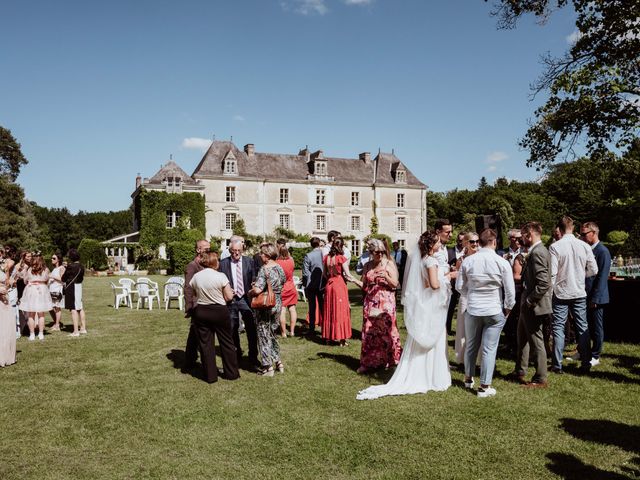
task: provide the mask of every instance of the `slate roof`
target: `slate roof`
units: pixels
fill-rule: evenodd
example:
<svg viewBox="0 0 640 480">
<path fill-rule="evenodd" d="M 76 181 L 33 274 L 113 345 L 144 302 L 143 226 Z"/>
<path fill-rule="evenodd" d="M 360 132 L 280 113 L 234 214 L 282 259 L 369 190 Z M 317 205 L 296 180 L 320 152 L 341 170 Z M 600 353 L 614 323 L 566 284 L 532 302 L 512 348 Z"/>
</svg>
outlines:
<svg viewBox="0 0 640 480">
<path fill-rule="evenodd" d="M 308 162 L 309 158 L 302 151 L 298 154 L 255 153 L 250 155 L 239 149 L 231 141 L 214 141 L 193 172 L 192 177 L 195 178 L 228 176 L 223 175 L 225 158 L 231 153 L 237 162 L 238 178 L 255 178 L 273 180 L 296 180 L 302 182 L 307 180 L 307 175 L 313 173 L 313 168 Z M 406 185 L 412 186 L 425 187 L 400 161 L 394 154 L 379 153 L 375 159 L 367 161 L 357 158 L 350 159 L 346 158 L 323 157 L 327 164 L 327 176 L 332 177 L 339 182 L 371 185 L 373 183 L 395 185 L 393 174 L 397 168 L 404 168 L 406 172 Z M 309 153 L 311 160 L 319 152 Z"/>
<path fill-rule="evenodd" d="M 186 185 L 195 185 L 198 183 L 178 165 L 173 161 L 169 161 L 152 177 L 148 180 L 147 184 L 161 184 L 168 177 L 180 178 L 182 183 Z"/>
</svg>

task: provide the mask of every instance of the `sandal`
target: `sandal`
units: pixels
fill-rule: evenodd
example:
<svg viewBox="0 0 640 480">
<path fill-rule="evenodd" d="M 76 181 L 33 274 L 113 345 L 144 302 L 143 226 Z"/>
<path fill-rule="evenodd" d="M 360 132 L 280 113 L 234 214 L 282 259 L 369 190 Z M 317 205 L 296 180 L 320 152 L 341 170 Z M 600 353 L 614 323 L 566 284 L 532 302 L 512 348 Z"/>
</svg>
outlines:
<svg viewBox="0 0 640 480">
<path fill-rule="evenodd" d="M 272 366 L 268 366 L 270 367 L 263 367 L 258 370 L 257 375 L 260 376 L 269 377 L 273 377 L 274 375 L 274 370 Z"/>
<path fill-rule="evenodd" d="M 276 363 L 276 368 L 280 373 L 284 373 L 284 367 L 283 363 L 279 361 L 279 362 Z"/>
</svg>

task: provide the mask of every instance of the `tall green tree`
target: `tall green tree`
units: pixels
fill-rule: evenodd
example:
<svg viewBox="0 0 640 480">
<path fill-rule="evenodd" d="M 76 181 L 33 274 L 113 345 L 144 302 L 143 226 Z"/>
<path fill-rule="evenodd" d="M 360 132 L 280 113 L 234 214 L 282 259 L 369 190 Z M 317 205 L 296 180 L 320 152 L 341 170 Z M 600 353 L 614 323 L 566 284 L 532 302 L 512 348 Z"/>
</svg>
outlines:
<svg viewBox="0 0 640 480">
<path fill-rule="evenodd" d="M 0 127 L 0 175 L 7 176 L 10 181 L 14 182 L 19 175 L 21 167 L 27 164 L 28 162 L 21 151 L 21 146 L 15 139 L 11 133 L 11 131 L 1 126 Z"/>
<path fill-rule="evenodd" d="M 534 119 L 520 143 L 530 154 L 527 164 L 542 170 L 561 156 L 571 154 L 576 144 L 585 145 L 588 156 L 612 159 L 605 154 L 616 149 L 627 149 L 640 132 L 640 2 L 636 0 L 493 0 L 494 6 L 493 14 L 499 17 L 499 27 L 512 29 L 523 15 L 532 14 L 542 23 L 557 9 L 572 7 L 576 15 L 575 41 L 564 56 L 557 58 L 547 55 L 542 58 L 545 73 L 531 86 L 534 94 L 545 93 L 547 101 L 536 110 Z"/>
</svg>

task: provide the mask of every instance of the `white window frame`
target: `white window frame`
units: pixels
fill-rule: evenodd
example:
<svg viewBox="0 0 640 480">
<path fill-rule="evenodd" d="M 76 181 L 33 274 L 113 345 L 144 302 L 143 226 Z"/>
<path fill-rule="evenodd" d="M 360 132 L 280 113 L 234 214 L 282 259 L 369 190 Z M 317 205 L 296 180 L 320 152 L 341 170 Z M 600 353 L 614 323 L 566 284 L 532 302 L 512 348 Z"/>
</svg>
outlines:
<svg viewBox="0 0 640 480">
<path fill-rule="evenodd" d="M 167 210 L 166 213 L 166 227 L 167 229 L 176 228 L 181 217 L 182 217 L 182 213 L 179 211 L 175 211 Z"/>
<path fill-rule="evenodd" d="M 315 165 L 316 167 L 315 171 L 315 175 L 320 176 L 327 176 L 327 163 L 323 161 L 317 161 Z"/>
<path fill-rule="evenodd" d="M 286 213 L 280 213 L 278 217 L 278 223 L 281 228 L 284 228 L 288 230 L 291 228 L 291 218 L 290 214 Z"/>
<path fill-rule="evenodd" d="M 289 202 L 289 194 L 290 196 L 289 188 L 280 188 L 280 194 L 279 203 L 282 204 L 288 204 Z"/>
<path fill-rule="evenodd" d="M 360 206 L 360 192 L 352 191 L 351 194 L 351 206 Z"/>
<path fill-rule="evenodd" d="M 352 241 L 351 239 L 351 251 L 353 256 L 358 257 L 361 255 L 361 240 L 357 239 L 353 239 Z"/>
<path fill-rule="evenodd" d="M 326 205 L 326 189 L 316 189 L 316 205 Z"/>
<path fill-rule="evenodd" d="M 396 204 L 397 208 L 405 208 L 405 203 L 406 196 L 405 198 L 405 193 L 397 193 L 397 199 Z"/>
<path fill-rule="evenodd" d="M 225 199 L 226 203 L 236 203 L 236 187 L 234 186 L 226 186 L 225 191 Z"/>
<path fill-rule="evenodd" d="M 237 163 L 235 159 L 226 159 L 225 161 L 225 165 L 224 174 L 227 175 L 236 175 L 237 173 Z"/>
<path fill-rule="evenodd" d="M 233 224 L 237 221 L 238 217 L 237 213 L 231 212 L 227 212 L 229 213 L 225 213 L 225 230 L 232 230 L 233 228 Z"/>
<path fill-rule="evenodd" d="M 397 170 L 396 173 L 396 183 L 406 183 L 406 172 L 403 170 Z"/>
<path fill-rule="evenodd" d="M 405 233 L 408 232 L 407 225 L 407 217 L 405 216 L 397 216 L 396 219 L 396 231 Z"/>
<path fill-rule="evenodd" d="M 322 232 L 328 231 L 327 230 L 327 225 L 326 221 L 327 219 L 325 214 L 317 214 L 316 216 L 315 223 L 315 227 L 316 227 L 315 231 Z"/>
<path fill-rule="evenodd" d="M 349 229 L 352 231 L 361 231 L 362 229 L 362 220 L 360 215 L 351 215 L 350 218 Z"/>
</svg>

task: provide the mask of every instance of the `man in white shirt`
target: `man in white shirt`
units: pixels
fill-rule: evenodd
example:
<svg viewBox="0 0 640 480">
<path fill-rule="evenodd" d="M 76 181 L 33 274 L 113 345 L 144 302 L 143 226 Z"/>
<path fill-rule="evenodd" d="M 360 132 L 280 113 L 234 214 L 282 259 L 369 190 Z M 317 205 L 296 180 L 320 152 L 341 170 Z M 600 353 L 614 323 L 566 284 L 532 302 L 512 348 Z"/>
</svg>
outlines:
<svg viewBox="0 0 640 480">
<path fill-rule="evenodd" d="M 598 267 L 593 252 L 589 245 L 579 240 L 573 235 L 574 223 L 570 217 L 564 215 L 559 221 L 557 225 L 562 237 L 551 245 L 549 249 L 551 256 L 551 270 L 553 290 L 552 307 L 552 329 L 554 344 L 551 372 L 562 373 L 562 364 L 565 341 L 565 326 L 569 310 L 571 311 L 576 327 L 576 337 L 582 364 L 580 369 L 582 373 L 588 372 L 591 366 L 590 361 L 590 341 L 587 318 L 587 295 L 585 287 L 585 278 L 597 275 Z"/>
<path fill-rule="evenodd" d="M 437 219 L 434 227 L 436 234 L 440 237 L 441 246 L 439 251 L 435 253 L 434 257 L 438 260 L 439 268 L 446 273 L 450 271 L 449 254 L 448 255 L 447 244 L 451 239 L 453 228 L 451 222 L 447 219 Z"/>
<path fill-rule="evenodd" d="M 496 390 L 491 385 L 500 335 L 507 316 L 515 304 L 515 289 L 511 267 L 507 261 L 495 253 L 497 242 L 497 235 L 494 230 L 484 229 L 480 234 L 480 248 L 477 253 L 465 259 L 460 267 L 455 288 L 469 300 L 465 317 L 465 330 L 467 341 L 465 353 L 465 376 L 464 383 L 466 388 L 472 388 L 474 383 L 473 378 L 478 351 L 482 342 L 482 353 L 480 387 L 477 394 L 481 398 L 496 395 Z M 504 289 L 504 301 L 502 293 Z"/>
</svg>

